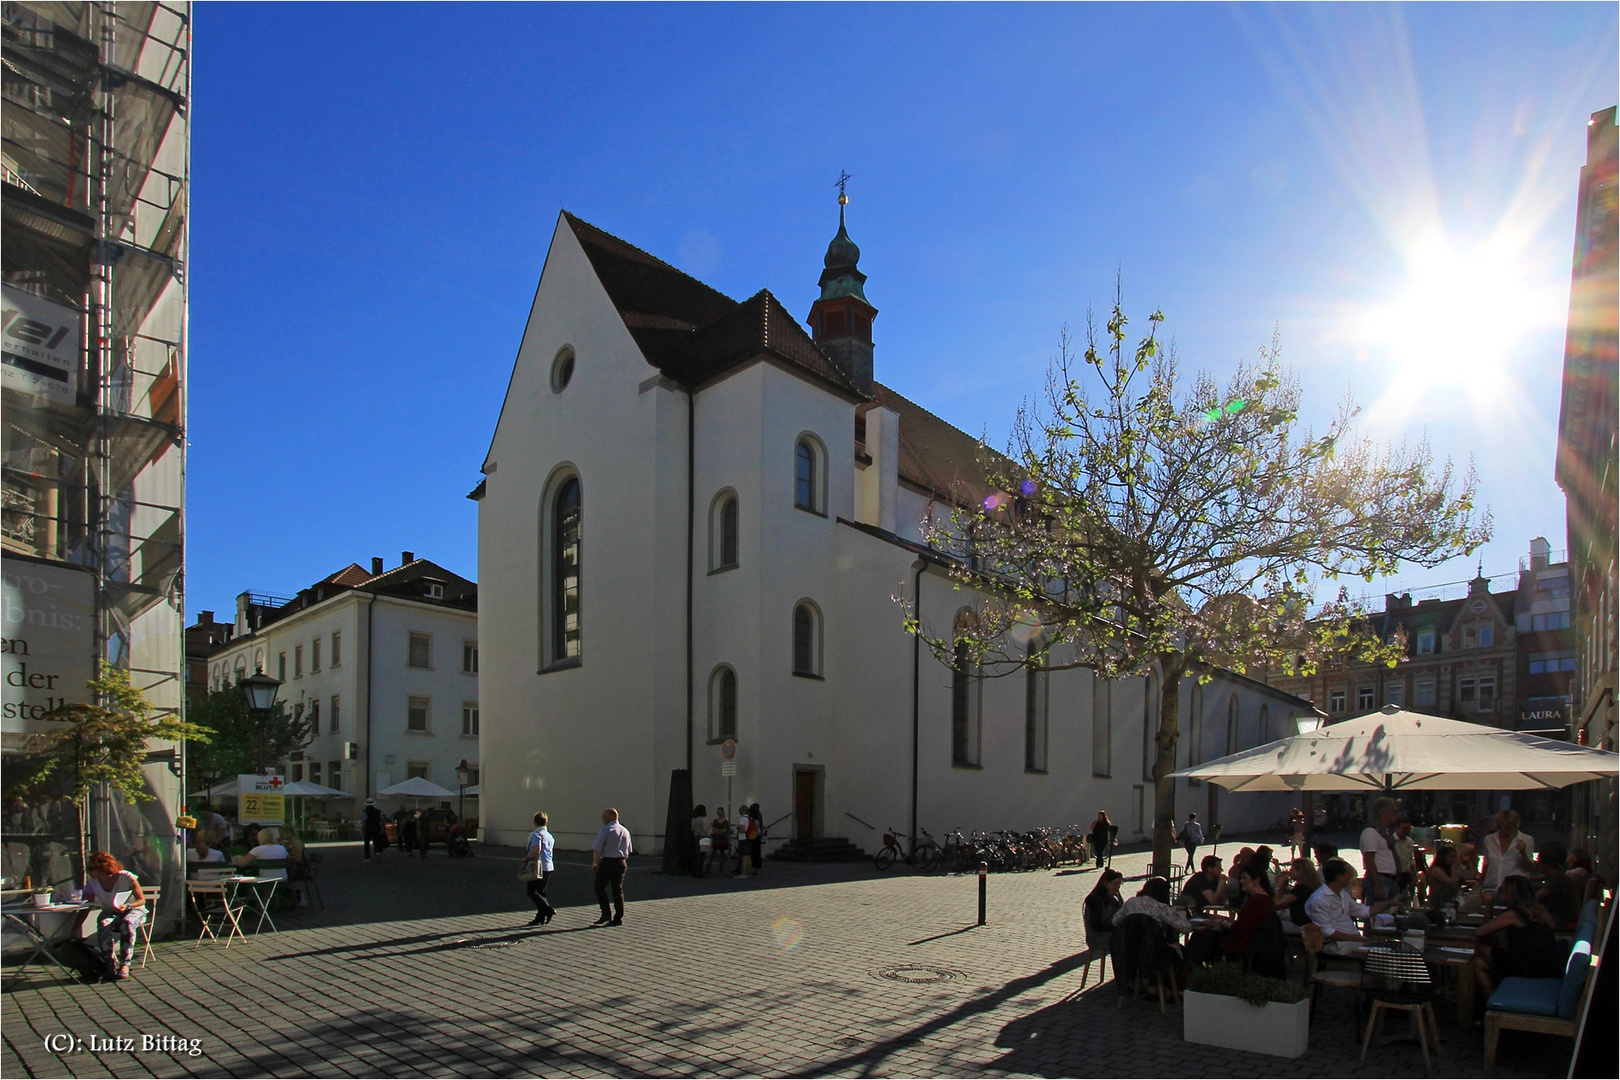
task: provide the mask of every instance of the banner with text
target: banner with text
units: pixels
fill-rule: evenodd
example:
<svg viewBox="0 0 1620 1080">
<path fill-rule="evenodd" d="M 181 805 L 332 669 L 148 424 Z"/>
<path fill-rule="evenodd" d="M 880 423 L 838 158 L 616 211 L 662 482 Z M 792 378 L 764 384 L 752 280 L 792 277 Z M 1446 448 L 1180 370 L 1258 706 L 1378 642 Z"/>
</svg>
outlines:
<svg viewBox="0 0 1620 1080">
<path fill-rule="evenodd" d="M 11 286 L 3 288 L 3 333 L 0 337 L 0 351 L 3 355 L 3 384 L 7 389 L 58 404 L 73 405 L 76 398 L 80 360 L 80 313 Z"/>
<path fill-rule="evenodd" d="M 0 604 L 0 623 L 3 627 L 3 731 L 10 733 L 46 731 L 44 714 L 67 703 L 91 701 L 86 684 L 94 675 L 94 580 L 91 574 L 77 567 L 30 562 L 8 557 L 3 565 L 3 600 Z"/>
<path fill-rule="evenodd" d="M 242 823 L 255 823 L 267 825 L 280 825 L 285 823 L 285 796 L 281 793 L 285 785 L 284 777 L 277 775 L 238 774 L 239 803 L 238 821 Z"/>
</svg>

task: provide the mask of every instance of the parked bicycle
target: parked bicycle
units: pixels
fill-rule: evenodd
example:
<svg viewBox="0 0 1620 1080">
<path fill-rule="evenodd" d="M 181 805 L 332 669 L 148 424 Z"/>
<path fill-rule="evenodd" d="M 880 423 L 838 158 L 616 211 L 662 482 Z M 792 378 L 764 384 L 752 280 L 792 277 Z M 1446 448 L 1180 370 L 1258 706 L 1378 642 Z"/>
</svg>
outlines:
<svg viewBox="0 0 1620 1080">
<path fill-rule="evenodd" d="M 912 841 L 908 851 L 906 838 L 899 835 L 892 829 L 883 834 L 883 846 L 874 858 L 876 870 L 885 871 L 898 860 L 923 873 L 930 872 L 940 860 L 941 848 L 924 829 L 923 839 Z"/>
</svg>

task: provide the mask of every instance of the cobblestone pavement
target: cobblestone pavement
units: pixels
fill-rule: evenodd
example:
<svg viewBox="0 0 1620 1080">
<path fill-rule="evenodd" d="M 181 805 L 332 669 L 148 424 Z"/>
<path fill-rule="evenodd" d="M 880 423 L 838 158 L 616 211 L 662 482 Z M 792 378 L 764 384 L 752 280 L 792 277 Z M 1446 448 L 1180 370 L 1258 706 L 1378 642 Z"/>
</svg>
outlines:
<svg viewBox="0 0 1620 1080">
<path fill-rule="evenodd" d="M 595 929 L 587 857 L 569 852 L 551 886 L 560 914 L 546 928 L 529 928 L 513 849 L 485 849 L 474 859 L 388 857 L 366 865 L 355 846 L 329 846 L 322 880 L 327 908 L 280 917 L 281 929 L 225 949 L 178 939 L 155 944 L 153 961 L 127 984 L 86 986 L 28 973 L 3 998 L 0 1076 L 150 1076 L 819 1075 L 1254 1076 L 1422 1076 L 1417 1046 L 1392 1040 L 1361 1063 L 1347 994 L 1324 997 L 1303 1059 L 1262 1058 L 1183 1042 L 1179 1007 L 1162 1016 L 1147 998 L 1118 1007 L 1113 981 L 1098 987 L 1095 969 L 1083 990 L 1080 901 L 1096 877 L 1091 870 L 991 876 L 988 925 L 976 928 L 976 878 L 876 872 L 869 864 L 803 867 L 769 861 L 759 879 L 664 877 L 653 860 L 636 859 L 626 883 L 631 903 L 624 927 Z M 1564 1075 L 1570 1043 L 1543 1036 L 1508 1034 L 1499 1067 L 1506 1076 Z M 1480 1075 L 1481 1036 L 1446 1023 L 1439 1075 Z M 169 1035 L 200 1040 L 200 1053 L 91 1051 L 90 1036 L 109 1039 Z M 52 1054 L 45 1045 L 52 1035 L 78 1039 L 73 1050 Z M 1142 874 L 1144 854 L 1117 857 L 1128 876 Z"/>
</svg>

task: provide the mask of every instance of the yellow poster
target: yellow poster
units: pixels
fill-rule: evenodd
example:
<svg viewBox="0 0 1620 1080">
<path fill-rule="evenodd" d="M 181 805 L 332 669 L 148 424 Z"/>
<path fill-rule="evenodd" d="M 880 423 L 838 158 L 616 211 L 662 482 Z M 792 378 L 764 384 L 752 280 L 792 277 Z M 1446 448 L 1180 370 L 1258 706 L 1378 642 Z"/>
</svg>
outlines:
<svg viewBox="0 0 1620 1080">
<path fill-rule="evenodd" d="M 264 775 L 242 774 L 238 776 L 239 808 L 238 820 L 244 824 L 251 823 L 278 825 L 285 823 L 285 798 L 280 789 L 285 786 L 285 779 L 278 775 Z"/>
</svg>

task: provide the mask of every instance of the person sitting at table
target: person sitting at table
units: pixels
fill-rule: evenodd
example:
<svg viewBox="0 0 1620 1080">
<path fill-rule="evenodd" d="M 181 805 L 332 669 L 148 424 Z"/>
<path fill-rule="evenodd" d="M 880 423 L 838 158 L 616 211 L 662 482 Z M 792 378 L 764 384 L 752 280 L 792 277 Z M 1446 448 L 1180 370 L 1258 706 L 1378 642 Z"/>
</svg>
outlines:
<svg viewBox="0 0 1620 1080">
<path fill-rule="evenodd" d="M 282 834 L 279 841 L 288 853 L 288 858 L 296 862 L 303 862 L 305 846 L 294 830 L 289 827 L 281 830 Z"/>
<path fill-rule="evenodd" d="M 188 862 L 201 863 L 223 863 L 225 858 L 221 851 L 210 846 L 208 833 L 202 831 L 198 831 L 193 834 L 193 842 L 191 851 L 188 857 Z"/>
<path fill-rule="evenodd" d="M 1469 843 L 1458 845 L 1455 866 L 1462 887 L 1470 887 L 1477 886 L 1480 880 L 1477 851 L 1476 845 Z"/>
<path fill-rule="evenodd" d="M 1316 843 L 1311 850 L 1317 867 L 1325 867 L 1327 863 L 1338 857 L 1338 849 L 1333 843 Z"/>
<path fill-rule="evenodd" d="M 1275 899 L 1277 908 L 1285 912 L 1282 920 L 1284 932 L 1297 935 L 1300 928 L 1311 921 L 1306 911 L 1306 902 L 1322 884 L 1321 876 L 1311 858 L 1300 857 L 1293 860 Z"/>
<path fill-rule="evenodd" d="M 1242 896 L 1239 890 L 1239 874 L 1255 856 L 1256 849 L 1249 847 L 1242 847 L 1234 858 L 1227 873 L 1223 891 L 1223 902 L 1230 907 L 1237 907 L 1242 901 Z"/>
<path fill-rule="evenodd" d="M 1369 906 L 1355 900 L 1349 887 L 1357 877 L 1355 869 L 1343 859 L 1332 859 L 1324 866 L 1322 874 L 1325 883 L 1306 901 L 1306 910 L 1311 922 L 1322 932 L 1326 951 L 1339 955 L 1348 955 L 1366 940 L 1356 920 L 1369 918 L 1381 911 L 1393 907 L 1398 901 L 1388 900 Z"/>
<path fill-rule="evenodd" d="M 107 966 L 107 978 L 111 980 L 129 979 L 137 931 L 146 921 L 146 898 L 136 877 L 124 869 L 121 863 L 109 853 L 97 850 L 86 861 L 87 876 L 86 897 L 96 915 L 98 950 Z M 89 912 L 80 915 L 74 936 Z"/>
<path fill-rule="evenodd" d="M 1579 917 L 1581 905 L 1581 890 L 1565 871 L 1567 854 L 1563 843 L 1552 843 L 1537 854 L 1537 866 L 1544 876 L 1536 891 L 1536 899 L 1547 909 L 1556 926 L 1572 927 Z"/>
<path fill-rule="evenodd" d="M 1569 877 L 1578 887 L 1584 891 L 1587 881 L 1593 873 L 1592 855 L 1587 851 L 1580 848 L 1571 848 L 1566 858 L 1566 872 Z"/>
<path fill-rule="evenodd" d="M 1146 914 L 1158 921 L 1163 928 L 1176 934 L 1188 934 L 1192 927 L 1187 913 L 1170 905 L 1170 887 L 1167 878 L 1154 876 L 1147 879 L 1136 896 L 1125 901 L 1113 917 L 1113 922 L 1116 927 L 1126 918 L 1134 914 Z"/>
<path fill-rule="evenodd" d="M 1553 932 L 1551 914 L 1536 900 L 1534 885 L 1528 878 L 1516 875 L 1504 878 L 1497 898 L 1506 905 L 1506 910 L 1476 928 L 1475 976 L 1483 992 L 1479 1000 L 1485 1001 L 1505 977 L 1512 976 L 1551 979 L 1563 977 L 1569 946 L 1558 941 Z"/>
<path fill-rule="evenodd" d="M 1235 921 L 1228 924 L 1224 918 L 1216 928 L 1195 931 L 1187 943 L 1185 963 L 1188 968 L 1224 956 L 1229 959 L 1240 961 L 1247 955 L 1255 933 L 1275 908 L 1269 876 L 1262 870 L 1259 860 L 1254 860 L 1239 873 L 1240 889 L 1245 899 Z"/>
<path fill-rule="evenodd" d="M 1087 948 L 1091 955 L 1105 957 L 1109 955 L 1109 948 L 1114 928 L 1114 917 L 1121 907 L 1120 889 L 1123 879 L 1122 873 L 1107 867 L 1084 902 L 1083 913 Z"/>
<path fill-rule="evenodd" d="M 1190 909 L 1196 911 L 1223 906 L 1226 876 L 1222 871 L 1222 863 L 1218 856 L 1208 855 L 1201 860 L 1200 870 L 1187 879 L 1180 897 L 1181 901 Z"/>
<path fill-rule="evenodd" d="M 1516 811 L 1508 809 L 1495 814 L 1495 830 L 1485 837 L 1483 843 L 1483 888 L 1489 891 L 1499 889 L 1502 881 L 1511 876 L 1531 876 L 1533 872 L 1534 839 L 1519 830 L 1520 818 Z"/>
<path fill-rule="evenodd" d="M 1436 848 L 1433 862 L 1425 869 L 1425 880 L 1430 907 L 1443 907 L 1455 901 L 1461 889 L 1464 878 L 1462 869 L 1458 864 L 1458 853 L 1456 848 L 1448 844 L 1443 844 Z"/>
<path fill-rule="evenodd" d="M 1275 857 L 1273 848 L 1268 845 L 1262 845 L 1256 849 L 1250 860 L 1249 866 L 1262 866 L 1270 882 L 1274 885 L 1277 876 L 1280 872 L 1280 868 Z M 1243 903 L 1243 895 L 1239 892 L 1239 902 Z"/>
<path fill-rule="evenodd" d="M 240 867 L 249 867 L 261 860 L 270 861 L 285 861 L 290 857 L 287 848 L 276 841 L 274 835 L 267 827 L 258 832 L 258 844 L 246 854 L 238 857 L 233 861 Z M 260 878 L 285 880 L 288 876 L 285 868 L 272 869 L 260 874 Z"/>
<path fill-rule="evenodd" d="M 1394 854 L 1397 871 L 1397 890 L 1402 891 L 1415 889 L 1417 878 L 1417 844 L 1412 835 L 1413 823 L 1409 816 L 1402 814 L 1397 821 L 1392 834 L 1391 847 Z"/>
</svg>

